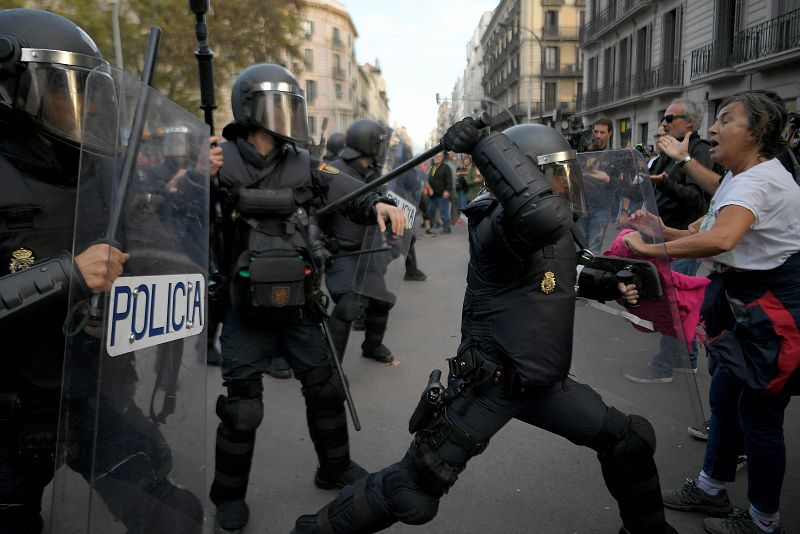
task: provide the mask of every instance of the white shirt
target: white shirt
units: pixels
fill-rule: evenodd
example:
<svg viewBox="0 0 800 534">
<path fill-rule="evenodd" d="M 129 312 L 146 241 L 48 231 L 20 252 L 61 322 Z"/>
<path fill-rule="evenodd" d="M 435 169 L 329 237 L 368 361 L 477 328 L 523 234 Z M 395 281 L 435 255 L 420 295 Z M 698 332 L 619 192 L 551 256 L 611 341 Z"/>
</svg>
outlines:
<svg viewBox="0 0 800 534">
<path fill-rule="evenodd" d="M 778 160 L 773 158 L 734 176 L 728 172 L 712 199 L 709 211 L 701 225 L 700 231 L 707 231 L 713 226 L 721 209 L 729 205 L 741 206 L 752 212 L 755 217 L 755 221 L 739 243 L 732 250 L 715 256 L 705 262 L 709 268 L 720 271 L 728 267 L 746 270 L 767 270 L 780 266 L 793 254 L 800 251 L 800 188 Z"/>
</svg>

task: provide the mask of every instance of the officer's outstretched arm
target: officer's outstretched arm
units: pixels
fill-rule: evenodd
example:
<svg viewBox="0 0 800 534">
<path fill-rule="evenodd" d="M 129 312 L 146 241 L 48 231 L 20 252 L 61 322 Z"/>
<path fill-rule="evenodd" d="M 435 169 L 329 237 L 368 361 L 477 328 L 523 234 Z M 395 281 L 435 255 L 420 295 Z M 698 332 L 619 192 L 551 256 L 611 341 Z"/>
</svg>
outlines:
<svg viewBox="0 0 800 534">
<path fill-rule="evenodd" d="M 473 160 L 481 172 L 488 187 L 494 194 L 503 207 L 505 215 L 509 223 L 505 227 L 513 232 L 526 248 L 535 250 L 556 242 L 569 230 L 572 223 L 572 211 L 568 201 L 564 198 L 554 194 L 552 187 L 541 171 L 508 137 L 501 133 L 492 133 L 482 139 L 472 151 Z"/>
<path fill-rule="evenodd" d="M 108 290 L 113 282 L 122 272 L 122 266 L 129 256 L 108 244 L 97 244 L 89 247 L 82 253 L 75 257 L 75 269 L 70 255 L 66 252 L 54 258 L 39 262 L 29 268 L 0 278 L 0 324 L 27 316 L 68 295 L 71 279 L 86 293 Z"/>
</svg>

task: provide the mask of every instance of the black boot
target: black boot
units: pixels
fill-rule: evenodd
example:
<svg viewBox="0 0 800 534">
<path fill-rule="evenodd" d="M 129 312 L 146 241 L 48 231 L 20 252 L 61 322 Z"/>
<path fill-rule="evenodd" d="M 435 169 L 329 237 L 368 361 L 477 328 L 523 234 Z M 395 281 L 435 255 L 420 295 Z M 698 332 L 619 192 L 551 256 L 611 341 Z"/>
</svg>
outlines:
<svg viewBox="0 0 800 534">
<path fill-rule="evenodd" d="M 275 378 L 282 379 L 288 379 L 292 377 L 292 372 L 291 368 L 286 360 L 283 356 L 274 356 L 270 361 L 266 370 L 266 373 Z"/>
<path fill-rule="evenodd" d="M 329 409 L 307 409 L 307 419 L 310 435 L 314 444 L 319 460 L 319 466 L 315 474 L 314 482 L 318 488 L 328 490 L 341 488 L 353 482 L 366 475 L 367 471 L 350 459 L 346 412 L 343 403 L 337 407 Z"/>
<path fill-rule="evenodd" d="M 365 324 L 365 338 L 362 344 L 362 356 L 366 358 L 370 358 L 382 363 L 390 363 L 395 360 L 390 350 L 382 343 L 387 326 L 388 318 L 388 310 L 385 315 L 377 315 L 368 314 Z"/>
</svg>

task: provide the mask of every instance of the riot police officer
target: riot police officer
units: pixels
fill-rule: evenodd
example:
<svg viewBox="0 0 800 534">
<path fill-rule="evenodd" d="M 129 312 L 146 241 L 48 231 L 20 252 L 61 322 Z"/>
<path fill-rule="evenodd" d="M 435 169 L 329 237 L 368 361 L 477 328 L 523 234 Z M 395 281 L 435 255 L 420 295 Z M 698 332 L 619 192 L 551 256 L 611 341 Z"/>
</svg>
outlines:
<svg viewBox="0 0 800 534">
<path fill-rule="evenodd" d="M 301 516 L 296 523 L 296 533 L 376 532 L 398 521 L 414 525 L 426 523 L 436 515 L 440 498 L 451 488 L 471 457 L 483 453 L 491 437 L 513 418 L 550 431 L 597 452 L 608 489 L 618 502 L 624 532 L 650 534 L 675 531 L 665 523 L 657 470 L 654 462 L 655 434 L 649 422 L 640 416 L 626 415 L 606 405 L 594 390 L 570 378 L 577 252 L 570 229 L 583 204 L 580 171 L 574 152 L 560 134 L 544 125 L 523 125 L 482 137 L 470 118 L 453 125 L 444 138 L 445 148 L 471 154 L 490 187 L 464 210 L 469 219 L 470 259 L 462 319 L 462 340 L 456 356 L 449 359 L 450 373 L 446 389 L 434 372 L 408 426 L 415 439 L 402 460 L 347 487 L 317 515 Z M 639 297 L 634 286 L 618 286 L 631 303 Z"/>
<path fill-rule="evenodd" d="M 344 357 L 351 326 L 363 307 L 365 339 L 362 345 L 362 356 L 383 363 L 391 363 L 394 359 L 392 353 L 383 343 L 389 312 L 396 302 L 396 296 L 386 288 L 384 277 L 391 256 L 387 253 L 373 253 L 367 257 L 356 255 L 343 256 L 334 260 L 326 272 L 325 282 L 335 304 L 328 324 L 339 358 Z M 334 167 L 366 183 L 379 177 L 386 154 L 388 137 L 382 125 L 375 120 L 356 120 L 348 129 L 346 135 L 346 145 L 339 153 L 339 159 L 331 163 Z M 340 253 L 357 252 L 363 248 L 367 227 L 352 222 L 337 213 L 320 222 L 325 233 L 336 242 L 336 248 Z M 359 261 L 363 261 L 366 266 L 362 275 L 355 277 Z"/>
<path fill-rule="evenodd" d="M 112 283 L 121 273 L 129 255 L 108 244 L 92 244 L 74 257 L 69 254 L 73 241 L 80 147 L 83 140 L 84 92 L 90 70 L 107 65 L 93 40 L 75 23 L 53 13 L 29 9 L 0 10 L 0 177 L 4 191 L 0 203 L 0 331 L 4 344 L 5 360 L 0 389 L 0 533 L 39 533 L 44 526 L 40 513 L 43 490 L 53 477 L 65 341 L 62 331 L 67 313 L 67 291 L 82 297 L 109 289 Z M 84 452 L 85 457 L 66 462 L 94 486 L 114 516 L 131 532 L 196 533 L 202 528 L 202 505 L 196 496 L 170 482 L 171 453 L 156 423 L 148 419 L 121 391 L 124 413 L 95 398 L 63 395 L 77 410 L 101 405 L 99 419 L 76 417 L 66 422 L 66 429 L 87 428 L 88 432 L 75 432 L 67 446 Z M 123 458 L 139 458 L 153 469 L 146 474 L 105 465 L 91 457 L 95 429 L 102 423 L 113 424 L 119 433 L 96 438 Z M 81 330 L 71 339 L 86 346 L 86 383 L 96 380 L 100 340 Z M 129 373 L 131 360 L 122 355 L 105 372 L 120 368 Z M 95 468 L 106 469 L 101 483 Z M 100 113 L 104 110 L 89 108 L 87 112 Z M 133 389 L 136 378 L 131 376 L 129 382 Z"/>
<path fill-rule="evenodd" d="M 216 473 L 210 496 L 217 507 L 216 530 L 227 533 L 244 527 L 250 517 L 245 498 L 256 435 L 263 416 L 262 377 L 271 354 L 282 350 L 300 383 L 306 403 L 308 428 L 319 460 L 314 482 L 320 489 L 338 489 L 366 474 L 363 468 L 350 459 L 343 389 L 321 329 L 320 299 L 320 271 L 326 259 L 315 218 L 315 208 L 356 188 L 361 184 L 328 164 L 312 161 L 308 152 L 296 146 L 308 140 L 305 96 L 296 79 L 287 69 L 275 64 L 255 64 L 239 74 L 232 87 L 232 108 L 234 121 L 224 128 L 222 145 L 225 164 L 219 174 L 224 216 L 230 241 L 225 244 L 232 302 L 223 322 L 221 368 L 227 395 L 220 395 L 215 409 L 220 419 L 216 445 Z M 388 222 L 401 233 L 406 220 L 401 211 L 375 192 L 352 200 L 343 211 L 356 222 L 384 226 Z"/>
<path fill-rule="evenodd" d="M 332 162 L 338 159 L 340 151 L 345 148 L 346 144 L 345 133 L 337 132 L 330 135 L 326 143 L 326 151 L 323 157 L 323 161 Z"/>
</svg>

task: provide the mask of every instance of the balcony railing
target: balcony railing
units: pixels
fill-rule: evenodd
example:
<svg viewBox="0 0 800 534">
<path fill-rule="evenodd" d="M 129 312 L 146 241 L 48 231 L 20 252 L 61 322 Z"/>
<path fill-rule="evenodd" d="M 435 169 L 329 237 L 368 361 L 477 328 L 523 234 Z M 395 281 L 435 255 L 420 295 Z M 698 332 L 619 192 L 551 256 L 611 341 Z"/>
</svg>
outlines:
<svg viewBox="0 0 800 534">
<path fill-rule="evenodd" d="M 577 110 L 583 111 L 618 102 L 645 93 L 675 86 L 683 86 L 684 61 L 677 60 L 670 62 L 666 62 L 648 69 L 641 73 L 624 77 L 609 85 L 589 91 L 583 95 L 579 95 L 577 101 Z"/>
<path fill-rule="evenodd" d="M 542 39 L 557 39 L 578 40 L 580 32 L 578 27 L 550 26 L 546 26 L 543 28 Z"/>
<path fill-rule="evenodd" d="M 336 67 L 332 67 L 332 74 L 334 78 L 339 79 L 344 79 L 346 78 L 346 74 L 344 69 Z"/>
<path fill-rule="evenodd" d="M 592 38 L 601 32 L 607 29 L 633 11 L 640 7 L 653 4 L 652 0 L 611 0 L 607 8 L 599 13 L 593 13 L 593 18 L 586 23 L 584 27 L 586 31 L 584 35 L 581 39 L 581 44 L 585 41 L 584 37 L 588 39 Z"/>
<path fill-rule="evenodd" d="M 694 78 L 741 64 L 766 58 L 784 51 L 800 47 L 800 9 L 799 9 L 747 29 L 738 33 L 730 40 L 720 40 L 692 51 L 691 68 L 691 77 Z"/>
<path fill-rule="evenodd" d="M 542 0 L 542 6 L 558 6 L 563 5 L 565 4 L 565 0 Z"/>
</svg>

